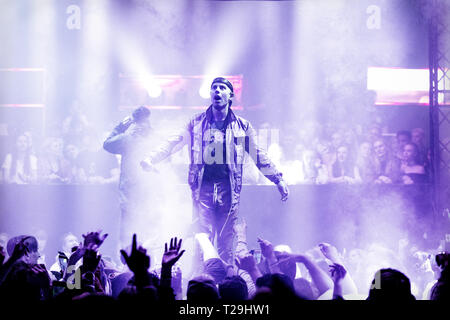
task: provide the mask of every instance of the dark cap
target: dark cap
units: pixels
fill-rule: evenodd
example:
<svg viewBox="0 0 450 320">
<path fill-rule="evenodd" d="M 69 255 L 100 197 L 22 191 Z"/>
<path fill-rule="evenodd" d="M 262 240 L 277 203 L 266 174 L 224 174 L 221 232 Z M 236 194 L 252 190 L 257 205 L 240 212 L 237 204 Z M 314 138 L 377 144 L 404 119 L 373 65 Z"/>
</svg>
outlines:
<svg viewBox="0 0 450 320">
<path fill-rule="evenodd" d="M 147 118 L 150 116 L 150 110 L 147 108 L 143 106 L 140 106 L 140 107 L 134 110 L 132 114 L 133 118 L 136 122 L 138 122 Z"/>
<path fill-rule="evenodd" d="M 231 83 L 231 82 L 226 79 L 222 77 L 218 77 L 216 78 L 212 81 L 211 88 L 214 83 L 221 83 L 226 85 L 231 91 L 232 92 L 234 92 L 233 87 Z"/>
</svg>

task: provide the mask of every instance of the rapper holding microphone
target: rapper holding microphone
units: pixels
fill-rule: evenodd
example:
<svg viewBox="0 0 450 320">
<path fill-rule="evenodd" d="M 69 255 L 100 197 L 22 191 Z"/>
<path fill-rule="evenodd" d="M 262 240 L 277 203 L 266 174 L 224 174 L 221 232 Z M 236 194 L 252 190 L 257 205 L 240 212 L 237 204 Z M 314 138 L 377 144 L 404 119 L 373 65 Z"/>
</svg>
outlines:
<svg viewBox="0 0 450 320">
<path fill-rule="evenodd" d="M 145 157 L 147 151 L 153 149 L 157 143 L 150 122 L 150 116 L 151 112 L 148 108 L 141 106 L 133 111 L 132 115 L 125 118 L 113 129 L 112 133 L 108 136 L 103 145 L 104 149 L 109 152 L 121 156 L 121 169 L 119 185 L 119 201 L 121 213 L 120 233 L 119 237 L 120 241 L 120 247 L 123 248 L 128 245 L 133 233 L 139 234 L 139 238 L 143 239 L 147 238 L 147 234 L 154 234 L 158 227 L 156 221 L 158 220 L 152 218 L 151 192 L 154 179 L 150 176 L 155 173 L 143 173 L 139 164 L 143 157 Z"/>
</svg>

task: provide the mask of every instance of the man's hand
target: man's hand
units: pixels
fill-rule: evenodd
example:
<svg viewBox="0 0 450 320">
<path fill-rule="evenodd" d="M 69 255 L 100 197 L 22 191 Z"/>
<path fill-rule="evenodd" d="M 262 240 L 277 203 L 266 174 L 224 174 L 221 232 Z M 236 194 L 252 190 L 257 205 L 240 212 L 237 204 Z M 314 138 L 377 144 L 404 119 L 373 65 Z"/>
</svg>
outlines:
<svg viewBox="0 0 450 320">
<path fill-rule="evenodd" d="M 129 268 L 133 273 L 143 273 L 147 272 L 147 271 L 150 266 L 150 257 L 146 253 L 146 249 L 140 246 L 137 248 L 136 234 L 133 234 L 132 248 L 131 252 L 129 256 L 124 250 L 119 250 Z"/>
<path fill-rule="evenodd" d="M 152 171 L 156 171 L 156 168 L 155 170 L 154 166 L 149 158 L 145 159 L 140 162 L 141 168 L 145 171 L 149 172 Z"/>
<path fill-rule="evenodd" d="M 86 248 L 95 249 L 99 248 L 104 241 L 108 235 L 109 234 L 105 234 L 102 236 L 100 235 L 102 231 L 100 230 L 96 232 L 91 232 L 82 235 L 84 239 L 84 247 Z"/>
<path fill-rule="evenodd" d="M 279 191 L 281 195 L 281 199 L 282 201 L 286 201 L 288 199 L 289 191 L 287 185 L 284 181 L 285 180 L 280 180 L 278 184 L 277 185 L 278 191 Z"/>
<path fill-rule="evenodd" d="M 330 273 L 334 283 L 336 283 L 342 280 L 345 276 L 347 272 L 345 268 L 342 265 L 338 264 L 332 264 L 334 265 L 330 265 Z"/>
<path fill-rule="evenodd" d="M 80 243 L 76 248 L 76 249 L 70 256 L 68 260 L 68 266 L 75 266 L 75 265 L 83 256 L 85 252 L 86 248 L 84 248 L 81 242 Z"/>
<path fill-rule="evenodd" d="M 88 272 L 92 272 L 93 274 L 96 270 L 100 261 L 102 255 L 98 255 L 96 250 L 94 249 L 86 249 L 83 256 L 83 262 L 82 269 L 83 273 Z"/>
<path fill-rule="evenodd" d="M 45 265 L 41 265 L 37 264 L 31 267 L 31 271 L 35 276 L 32 281 L 35 284 L 42 288 L 49 288 L 51 280 L 45 267 Z"/>
<path fill-rule="evenodd" d="M 171 268 L 179 259 L 183 254 L 185 250 L 180 251 L 182 242 L 181 238 L 177 244 L 177 237 L 174 238 L 171 238 L 170 242 L 170 246 L 169 249 L 166 242 L 165 245 L 165 251 L 162 258 L 162 266 L 164 267 Z"/>
<path fill-rule="evenodd" d="M 262 255 L 266 258 L 268 259 L 272 257 L 274 257 L 274 248 L 272 244 L 267 240 L 263 240 L 265 239 L 258 238 L 258 240 L 257 240 L 260 246 Z"/>
<path fill-rule="evenodd" d="M 336 247 L 327 243 L 321 243 L 318 245 L 323 255 L 328 259 L 334 263 L 339 263 L 341 262 L 341 258 L 339 253 Z"/>
<path fill-rule="evenodd" d="M 29 253 L 29 251 L 26 245 L 25 246 L 25 241 L 30 237 L 26 237 L 22 239 L 15 245 L 15 246 L 11 255 L 10 260 L 12 261 L 16 261 L 20 259 L 20 258 Z"/>
<path fill-rule="evenodd" d="M 248 253 L 244 255 L 238 255 L 238 256 L 235 260 L 236 266 L 240 269 L 244 270 L 250 275 L 255 283 L 257 279 L 262 276 L 262 274 L 258 267 L 256 263 L 256 261 L 253 255 L 249 253 Z"/>
<path fill-rule="evenodd" d="M 131 125 L 134 121 L 133 117 L 129 116 L 128 116 L 124 118 L 121 123 L 122 125 L 127 127 Z"/>
<path fill-rule="evenodd" d="M 240 269 L 247 271 L 249 274 L 257 268 L 256 263 L 256 261 L 253 255 L 249 253 L 247 254 L 242 256 L 238 256 L 235 260 L 236 266 Z"/>
</svg>

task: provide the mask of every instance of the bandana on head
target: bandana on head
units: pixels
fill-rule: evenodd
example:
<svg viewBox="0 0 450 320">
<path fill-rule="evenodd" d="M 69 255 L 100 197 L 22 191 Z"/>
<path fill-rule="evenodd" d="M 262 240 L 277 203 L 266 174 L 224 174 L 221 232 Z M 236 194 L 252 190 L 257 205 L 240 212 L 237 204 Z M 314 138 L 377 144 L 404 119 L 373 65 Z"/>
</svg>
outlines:
<svg viewBox="0 0 450 320">
<path fill-rule="evenodd" d="M 226 85 L 231 91 L 232 92 L 234 92 L 233 87 L 231 83 L 231 82 L 226 79 L 222 77 L 218 77 L 214 79 L 211 85 L 211 88 L 214 83 L 221 83 Z"/>
</svg>

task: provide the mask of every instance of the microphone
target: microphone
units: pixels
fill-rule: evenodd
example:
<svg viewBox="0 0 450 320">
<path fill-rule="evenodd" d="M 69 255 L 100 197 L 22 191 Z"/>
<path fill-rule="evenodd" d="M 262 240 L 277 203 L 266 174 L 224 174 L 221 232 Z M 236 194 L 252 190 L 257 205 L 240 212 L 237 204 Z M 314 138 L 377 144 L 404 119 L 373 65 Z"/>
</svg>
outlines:
<svg viewBox="0 0 450 320">
<path fill-rule="evenodd" d="M 134 119 L 130 116 L 125 117 L 120 123 L 121 128 L 122 127 L 121 131 L 123 131 L 123 132 L 127 130 L 134 121 Z"/>
</svg>

